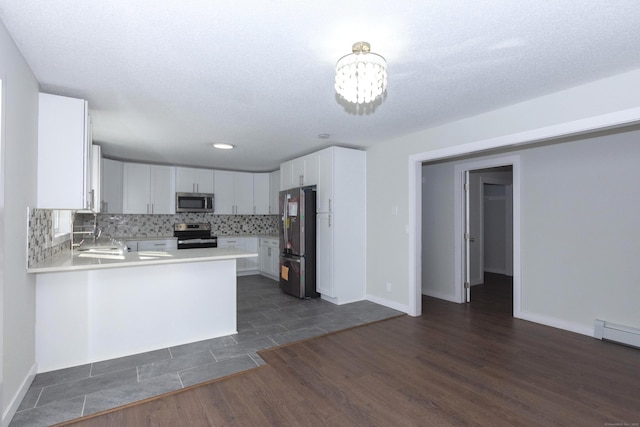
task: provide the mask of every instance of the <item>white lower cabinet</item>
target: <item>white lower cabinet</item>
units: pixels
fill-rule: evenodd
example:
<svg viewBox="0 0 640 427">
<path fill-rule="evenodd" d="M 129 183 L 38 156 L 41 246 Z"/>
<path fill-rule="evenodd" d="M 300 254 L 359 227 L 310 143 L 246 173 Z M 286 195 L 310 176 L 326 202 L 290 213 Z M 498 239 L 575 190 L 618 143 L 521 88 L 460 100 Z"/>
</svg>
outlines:
<svg viewBox="0 0 640 427">
<path fill-rule="evenodd" d="M 251 252 L 258 253 L 258 237 L 218 237 L 218 248 L 233 249 L 241 250 Z M 238 275 L 244 275 L 253 274 L 259 271 L 258 257 L 253 257 L 251 258 L 240 258 L 236 260 L 236 270 Z"/>
<path fill-rule="evenodd" d="M 137 247 L 139 251 L 163 251 L 161 252 L 177 250 L 177 239 L 172 239 L 145 240 L 138 241 Z"/>
<path fill-rule="evenodd" d="M 279 274 L 279 242 L 277 238 L 260 238 L 259 243 L 259 251 L 260 273 L 275 280 L 278 280 Z"/>
<path fill-rule="evenodd" d="M 177 239 L 173 238 L 168 238 L 164 239 L 155 239 L 133 240 L 127 240 L 126 243 L 129 252 L 154 251 L 160 251 L 164 252 L 177 250 Z"/>
</svg>

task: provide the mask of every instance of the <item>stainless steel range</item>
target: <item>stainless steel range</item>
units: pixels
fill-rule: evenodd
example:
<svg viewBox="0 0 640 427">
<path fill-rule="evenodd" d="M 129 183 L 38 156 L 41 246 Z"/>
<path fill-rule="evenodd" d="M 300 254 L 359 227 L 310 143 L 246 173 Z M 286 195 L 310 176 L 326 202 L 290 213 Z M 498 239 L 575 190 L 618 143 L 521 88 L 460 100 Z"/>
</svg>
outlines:
<svg viewBox="0 0 640 427">
<path fill-rule="evenodd" d="M 217 237 L 211 235 L 211 223 L 176 223 L 174 226 L 174 237 L 178 237 L 177 244 L 177 249 L 208 248 L 213 248 L 217 247 Z"/>
</svg>

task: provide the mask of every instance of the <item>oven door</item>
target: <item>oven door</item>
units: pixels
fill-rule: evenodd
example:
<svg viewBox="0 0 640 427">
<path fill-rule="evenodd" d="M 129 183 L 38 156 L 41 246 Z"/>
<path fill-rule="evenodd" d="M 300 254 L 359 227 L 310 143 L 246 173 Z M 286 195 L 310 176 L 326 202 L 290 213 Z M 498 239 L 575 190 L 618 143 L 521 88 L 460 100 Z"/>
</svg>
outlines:
<svg viewBox="0 0 640 427">
<path fill-rule="evenodd" d="M 179 238 L 177 244 L 177 248 L 180 249 L 206 248 L 217 248 L 217 238 L 213 237 L 214 238 L 185 238 L 183 239 Z"/>
</svg>

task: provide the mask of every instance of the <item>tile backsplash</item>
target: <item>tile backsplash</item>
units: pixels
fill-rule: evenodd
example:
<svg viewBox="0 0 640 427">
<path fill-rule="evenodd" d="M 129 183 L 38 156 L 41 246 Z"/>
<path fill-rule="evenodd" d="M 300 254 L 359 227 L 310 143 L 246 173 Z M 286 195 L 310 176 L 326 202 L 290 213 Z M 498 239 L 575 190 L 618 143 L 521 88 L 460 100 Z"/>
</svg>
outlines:
<svg viewBox="0 0 640 427">
<path fill-rule="evenodd" d="M 173 223 L 184 222 L 209 222 L 212 226 L 212 234 L 219 236 L 240 235 L 278 235 L 278 215 L 224 215 L 202 214 L 150 215 L 118 214 L 77 214 L 74 218 L 74 228 L 92 228 L 95 220 L 97 227 L 102 230 L 102 236 L 118 239 L 149 237 L 162 237 L 173 236 Z M 47 209 L 29 209 L 28 257 L 28 265 L 32 266 L 45 259 L 65 250 L 71 250 L 71 241 L 67 240 L 59 244 L 53 244 L 53 210 Z"/>
<path fill-rule="evenodd" d="M 53 236 L 53 210 L 47 209 L 29 209 L 28 226 L 28 266 L 31 266 L 45 259 L 65 250 L 69 250 L 71 246 L 70 239 L 64 241 L 54 245 Z"/>
<path fill-rule="evenodd" d="M 209 222 L 212 226 L 212 234 L 219 236 L 232 235 L 276 235 L 278 231 L 278 215 L 221 215 L 188 213 L 186 214 L 164 215 L 105 214 L 97 214 L 97 225 L 102 231 L 102 235 L 118 239 L 124 238 L 151 237 L 158 237 L 173 236 L 173 223 L 188 222 Z M 79 214 L 76 218 L 76 224 L 83 222 L 87 224 L 93 224 L 94 218 L 93 214 Z"/>
</svg>

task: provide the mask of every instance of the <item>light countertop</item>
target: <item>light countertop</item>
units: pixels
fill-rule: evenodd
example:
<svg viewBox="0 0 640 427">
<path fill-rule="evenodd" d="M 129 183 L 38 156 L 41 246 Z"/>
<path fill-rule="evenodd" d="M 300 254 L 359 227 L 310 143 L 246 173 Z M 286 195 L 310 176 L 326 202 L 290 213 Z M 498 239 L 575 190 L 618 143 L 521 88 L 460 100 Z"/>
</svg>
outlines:
<svg viewBox="0 0 640 427">
<path fill-rule="evenodd" d="M 122 255 L 115 253 L 86 252 L 80 253 L 67 251 L 46 259 L 39 263 L 27 269 L 27 273 L 46 273 L 68 271 L 77 271 L 150 265 L 198 262 L 258 257 L 257 253 L 233 249 L 215 248 L 200 248 L 161 252 L 152 251 L 126 252 Z"/>
</svg>

